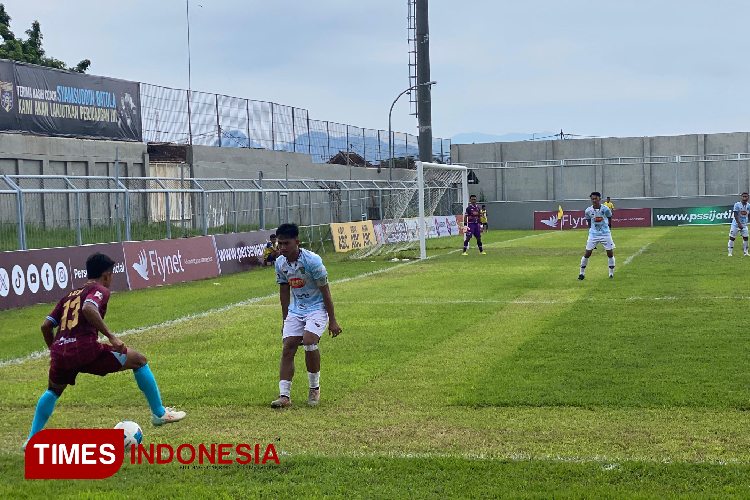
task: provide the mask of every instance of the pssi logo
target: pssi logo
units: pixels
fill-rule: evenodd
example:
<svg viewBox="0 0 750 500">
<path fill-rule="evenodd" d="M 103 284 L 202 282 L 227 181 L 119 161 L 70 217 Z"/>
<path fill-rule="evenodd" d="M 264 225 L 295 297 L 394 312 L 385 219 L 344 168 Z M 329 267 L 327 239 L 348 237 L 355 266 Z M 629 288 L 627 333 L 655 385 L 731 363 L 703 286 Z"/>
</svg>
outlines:
<svg viewBox="0 0 750 500">
<path fill-rule="evenodd" d="M 102 479 L 112 476 L 120 469 L 124 455 L 123 439 L 124 431 L 117 429 L 47 429 L 36 433 L 27 444 L 25 452 L 25 479 Z"/>
<path fill-rule="evenodd" d="M 596 222 L 601 222 L 603 221 L 603 217 L 595 217 L 594 220 Z"/>
</svg>

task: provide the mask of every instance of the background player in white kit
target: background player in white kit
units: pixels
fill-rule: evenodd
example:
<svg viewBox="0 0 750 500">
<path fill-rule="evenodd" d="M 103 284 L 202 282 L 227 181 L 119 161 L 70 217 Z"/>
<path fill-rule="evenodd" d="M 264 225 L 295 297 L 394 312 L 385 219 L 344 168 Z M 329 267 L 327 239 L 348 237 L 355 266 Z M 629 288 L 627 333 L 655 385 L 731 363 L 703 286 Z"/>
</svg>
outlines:
<svg viewBox="0 0 750 500">
<path fill-rule="evenodd" d="M 734 203 L 733 212 L 733 219 L 730 229 L 728 247 L 728 256 L 732 256 L 735 238 L 738 233 L 741 233 L 743 240 L 743 244 L 744 256 L 750 256 L 748 246 L 748 220 L 750 209 L 748 202 L 750 195 L 745 191 L 741 196 L 741 202 Z"/>
<path fill-rule="evenodd" d="M 590 227 L 585 253 L 581 260 L 580 272 L 578 280 L 584 280 L 585 276 L 585 270 L 593 250 L 594 250 L 600 242 L 607 253 L 609 270 L 609 278 L 613 278 L 615 263 L 613 252 L 615 245 L 612 239 L 609 224 L 609 220 L 612 216 L 612 212 L 607 206 L 601 205 L 601 194 L 598 192 L 592 192 L 590 196 L 592 205 L 585 210 L 585 218 L 589 221 Z"/>
<path fill-rule="evenodd" d="M 283 347 L 280 367 L 279 398 L 272 402 L 271 406 L 275 408 L 291 406 L 290 396 L 291 384 L 295 369 L 294 358 L 300 344 L 304 345 L 306 366 L 308 372 L 309 388 L 308 405 L 317 405 L 320 397 L 319 377 L 320 373 L 320 353 L 318 349 L 318 343 L 328 324 L 331 337 L 337 337 L 342 331 L 335 318 L 333 303 L 328 283 L 327 272 L 319 255 L 299 247 L 299 231 L 296 224 L 281 224 L 276 233 L 280 255 L 275 262 L 277 282 L 280 286 L 280 297 L 283 318 L 282 335 Z M 294 300 L 290 307 L 292 294 Z"/>
</svg>

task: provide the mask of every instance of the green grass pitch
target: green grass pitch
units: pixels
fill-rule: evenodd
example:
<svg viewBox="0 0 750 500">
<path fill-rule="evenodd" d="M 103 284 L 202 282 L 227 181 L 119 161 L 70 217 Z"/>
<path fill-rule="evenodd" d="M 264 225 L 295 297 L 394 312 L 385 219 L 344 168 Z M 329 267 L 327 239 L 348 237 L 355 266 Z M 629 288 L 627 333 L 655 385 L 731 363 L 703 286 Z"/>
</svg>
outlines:
<svg viewBox="0 0 750 500">
<path fill-rule="evenodd" d="M 45 347 L 38 326 L 51 308 L 48 304 L 0 313 L 0 498 L 525 498 L 750 498 L 750 341 L 746 324 L 750 258 L 743 258 L 739 241 L 733 258 L 726 257 L 727 226 L 613 229 L 617 267 L 614 280 L 607 279 L 606 257 L 600 248 L 590 260 L 585 282 L 576 281 L 586 232 L 491 231 L 485 237 L 487 255 L 461 255 L 459 238 L 435 240 L 425 262 L 353 261 L 342 255 L 325 255 L 342 336 L 322 339 L 321 406 L 310 409 L 305 404 L 307 387 L 303 351 L 298 352 L 291 408 L 279 411 L 268 408 L 277 393 L 281 316 L 273 270 L 267 269 L 198 282 L 112 295 L 107 320 L 115 332 L 127 332 L 123 342 L 147 355 L 165 403 L 189 412 L 186 421 L 160 428 L 150 426 L 148 406 L 129 371 L 101 378 L 83 374 L 59 401 L 48 428 L 107 428 L 124 419 L 136 420 L 144 429 L 144 443 L 255 443 L 275 445 L 281 463 L 225 469 L 182 469 L 177 465 L 126 465 L 111 479 L 96 481 L 24 481 L 21 447 L 29 429 L 37 399 L 46 388 L 48 357 L 20 360 Z"/>
</svg>

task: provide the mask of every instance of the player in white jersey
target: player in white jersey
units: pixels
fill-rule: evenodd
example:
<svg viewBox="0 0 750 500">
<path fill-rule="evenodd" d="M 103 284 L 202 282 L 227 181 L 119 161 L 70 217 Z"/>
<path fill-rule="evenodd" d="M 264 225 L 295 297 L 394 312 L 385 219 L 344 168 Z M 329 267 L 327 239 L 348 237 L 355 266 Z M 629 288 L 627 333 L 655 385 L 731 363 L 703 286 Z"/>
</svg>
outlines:
<svg viewBox="0 0 750 500">
<path fill-rule="evenodd" d="M 320 372 L 320 355 L 318 344 L 328 323 L 331 337 L 337 337 L 342 331 L 335 318 L 334 307 L 328 283 L 327 272 L 320 256 L 308 250 L 299 248 L 299 230 L 296 224 L 281 224 L 276 233 L 280 255 L 275 262 L 277 282 L 280 286 L 280 297 L 283 318 L 282 335 L 283 347 L 280 368 L 279 397 L 270 404 L 275 408 L 291 406 L 290 391 L 294 371 L 294 358 L 300 345 L 304 345 L 306 366 L 308 371 L 309 387 L 308 405 L 317 405 L 320 398 L 319 376 Z M 290 307 L 292 295 L 294 299 Z"/>
<path fill-rule="evenodd" d="M 750 213 L 750 206 L 748 203 L 750 196 L 746 191 L 741 196 L 741 201 L 736 203 L 733 208 L 733 219 L 730 229 L 728 247 L 728 256 L 732 256 L 735 238 L 739 232 L 743 238 L 743 244 L 744 256 L 750 256 L 748 245 L 748 221 Z"/>
<path fill-rule="evenodd" d="M 601 204 L 601 194 L 598 192 L 592 192 L 590 196 L 592 205 L 585 210 L 585 217 L 589 222 L 590 227 L 588 239 L 584 255 L 581 260 L 580 271 L 578 280 L 584 280 L 585 276 L 585 270 L 593 250 L 594 250 L 600 242 L 608 255 L 609 278 L 613 278 L 615 263 L 613 252 L 615 245 L 612 239 L 609 224 L 609 220 L 612 216 L 612 212 L 608 207 Z"/>
</svg>

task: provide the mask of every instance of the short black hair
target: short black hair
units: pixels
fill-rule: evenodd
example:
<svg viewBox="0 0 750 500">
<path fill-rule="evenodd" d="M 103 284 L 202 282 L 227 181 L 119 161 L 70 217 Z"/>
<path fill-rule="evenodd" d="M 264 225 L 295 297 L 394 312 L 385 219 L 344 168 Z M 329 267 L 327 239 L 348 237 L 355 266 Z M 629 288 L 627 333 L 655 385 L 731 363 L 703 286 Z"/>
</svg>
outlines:
<svg viewBox="0 0 750 500">
<path fill-rule="evenodd" d="M 746 195 L 746 194 L 750 195 L 750 192 L 749 194 L 746 190 L 745 192 L 741 193 L 741 197 L 742 195 Z"/>
<path fill-rule="evenodd" d="M 271 234 L 269 238 L 273 239 L 277 238 L 277 236 L 274 232 L 274 234 Z"/>
<path fill-rule="evenodd" d="M 477 196 L 473 194 L 469 196 L 471 197 L 469 198 L 476 198 Z"/>
<path fill-rule="evenodd" d="M 595 191 L 590 194 L 590 197 L 595 195 L 601 198 L 601 194 L 597 191 Z"/>
<path fill-rule="evenodd" d="M 116 263 L 111 258 L 104 254 L 97 252 L 88 257 L 86 262 L 87 274 L 88 279 L 99 279 L 104 273 L 113 269 Z"/>
<path fill-rule="evenodd" d="M 281 238 L 294 239 L 298 239 L 299 233 L 299 229 L 297 225 L 293 223 L 286 223 L 279 226 L 276 232 L 277 236 Z"/>
<path fill-rule="evenodd" d="M 487 206 L 485 204 L 484 203 L 482 206 L 483 208 Z"/>
</svg>

